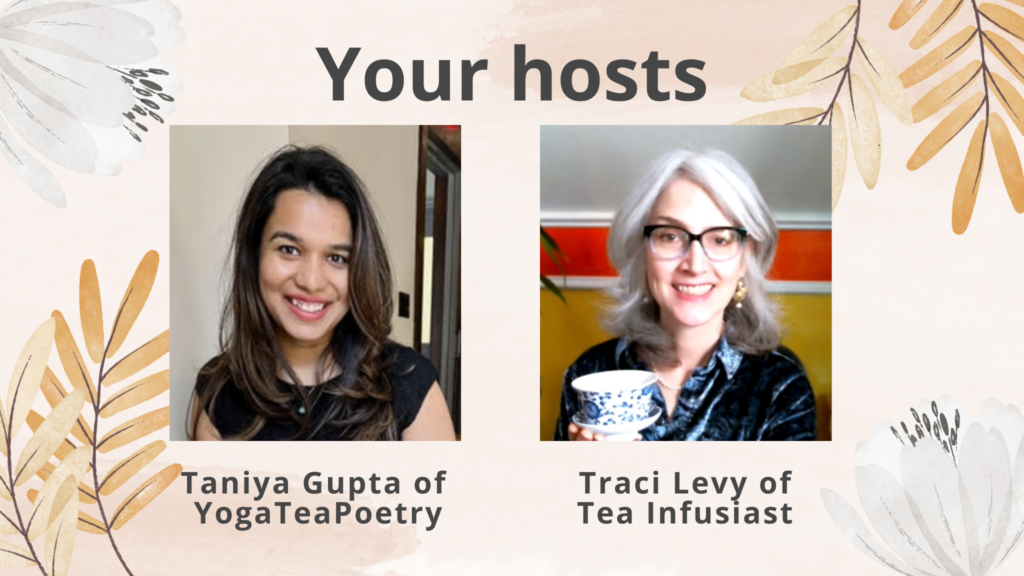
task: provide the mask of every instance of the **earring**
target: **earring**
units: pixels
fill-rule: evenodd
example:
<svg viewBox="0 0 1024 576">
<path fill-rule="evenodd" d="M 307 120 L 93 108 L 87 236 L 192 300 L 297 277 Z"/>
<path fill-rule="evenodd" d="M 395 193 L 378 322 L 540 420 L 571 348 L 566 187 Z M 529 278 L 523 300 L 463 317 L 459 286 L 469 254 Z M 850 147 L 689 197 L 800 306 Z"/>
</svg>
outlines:
<svg viewBox="0 0 1024 576">
<path fill-rule="evenodd" d="M 738 281 L 735 295 L 734 293 L 733 299 L 736 304 L 736 308 L 742 308 L 742 302 L 745 298 L 747 291 L 744 280 L 742 278 Z"/>
</svg>

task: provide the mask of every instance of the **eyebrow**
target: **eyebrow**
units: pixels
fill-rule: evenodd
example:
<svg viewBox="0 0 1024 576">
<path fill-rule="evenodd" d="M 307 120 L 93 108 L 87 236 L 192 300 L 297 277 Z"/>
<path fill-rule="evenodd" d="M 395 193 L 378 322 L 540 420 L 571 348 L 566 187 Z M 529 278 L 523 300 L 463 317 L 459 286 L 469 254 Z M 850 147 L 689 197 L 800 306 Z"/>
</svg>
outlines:
<svg viewBox="0 0 1024 576">
<path fill-rule="evenodd" d="M 652 218 L 652 223 L 657 224 L 666 224 L 681 228 L 687 231 L 691 229 L 682 221 L 670 216 L 662 215 Z M 735 226 L 729 222 L 725 224 L 719 224 L 705 227 L 704 230 L 707 230 L 715 228 L 730 228 Z"/>
<path fill-rule="evenodd" d="M 279 238 L 293 242 L 298 244 L 302 244 L 301 239 L 293 234 L 283 231 L 277 231 L 272 234 L 268 241 L 272 241 Z M 334 244 L 328 247 L 330 251 L 346 251 L 351 252 L 353 247 L 349 244 Z"/>
</svg>

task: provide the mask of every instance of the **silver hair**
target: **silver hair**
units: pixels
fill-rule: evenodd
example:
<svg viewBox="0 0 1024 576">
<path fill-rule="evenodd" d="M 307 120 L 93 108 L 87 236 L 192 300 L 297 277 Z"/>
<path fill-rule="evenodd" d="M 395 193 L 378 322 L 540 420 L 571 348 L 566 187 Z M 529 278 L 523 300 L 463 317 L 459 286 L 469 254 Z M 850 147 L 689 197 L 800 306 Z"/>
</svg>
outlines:
<svg viewBox="0 0 1024 576">
<path fill-rule="evenodd" d="M 741 309 L 729 303 L 724 315 L 725 337 L 732 347 L 751 354 L 762 354 L 777 348 L 781 337 L 776 305 L 767 295 L 765 275 L 770 268 L 775 254 L 778 232 L 774 218 L 749 174 L 734 158 L 720 151 L 697 152 L 678 150 L 664 155 L 651 165 L 637 187 L 619 208 L 612 223 L 608 240 L 609 258 L 619 274 L 618 281 L 610 293 L 615 303 L 606 311 L 605 324 L 610 331 L 636 343 L 650 362 L 675 361 L 675 351 L 672 339 L 659 325 L 658 306 L 650 296 L 647 280 L 645 258 L 646 242 L 642 231 L 659 196 L 674 180 L 681 178 L 692 182 L 704 189 L 733 224 L 748 230 L 747 247 L 743 252 L 746 268 L 744 280 L 748 290 Z"/>
</svg>

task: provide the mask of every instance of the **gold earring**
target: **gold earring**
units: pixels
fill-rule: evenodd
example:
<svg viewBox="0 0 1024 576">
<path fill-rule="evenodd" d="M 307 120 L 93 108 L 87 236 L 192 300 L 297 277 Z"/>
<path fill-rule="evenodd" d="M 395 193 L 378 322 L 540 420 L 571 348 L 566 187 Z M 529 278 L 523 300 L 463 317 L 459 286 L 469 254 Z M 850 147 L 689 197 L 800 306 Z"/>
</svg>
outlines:
<svg viewBox="0 0 1024 576">
<path fill-rule="evenodd" d="M 742 308 L 742 302 L 745 298 L 747 291 L 744 280 L 742 278 L 738 281 L 736 290 L 733 299 L 736 304 L 736 308 Z"/>
</svg>

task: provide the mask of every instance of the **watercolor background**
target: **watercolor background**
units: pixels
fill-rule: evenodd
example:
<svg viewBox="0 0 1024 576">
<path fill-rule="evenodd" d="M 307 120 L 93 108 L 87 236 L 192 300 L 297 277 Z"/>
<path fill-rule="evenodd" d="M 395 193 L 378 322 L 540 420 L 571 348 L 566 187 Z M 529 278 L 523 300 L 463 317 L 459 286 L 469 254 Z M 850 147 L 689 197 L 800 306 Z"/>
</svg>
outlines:
<svg viewBox="0 0 1024 576">
<path fill-rule="evenodd" d="M 1023 217 L 1014 212 L 991 161 L 983 179 L 971 226 L 963 237 L 950 232 L 951 195 L 969 139 L 957 139 L 921 170 L 911 173 L 903 165 L 937 119 L 906 128 L 880 107 L 884 149 L 878 187 L 866 191 L 851 160 L 841 201 L 833 216 L 833 340 L 834 442 L 799 445 L 565 445 L 537 443 L 538 305 L 537 295 L 538 131 L 541 124 L 724 124 L 778 108 L 826 103 L 832 92 L 823 89 L 778 105 L 747 102 L 738 96 L 745 83 L 772 70 L 806 34 L 845 5 L 841 2 L 631 2 L 461 2 L 179 1 L 187 41 L 162 56 L 185 80 L 171 124 L 460 124 L 463 128 L 463 442 L 449 445 L 170 445 L 151 468 L 177 463 L 202 475 L 303 475 L 313 470 L 332 476 L 398 475 L 403 487 L 399 497 L 362 497 L 362 503 L 443 506 L 438 527 L 273 525 L 242 532 L 217 524 L 200 525 L 193 501 L 214 500 L 215 506 L 251 503 L 251 498 L 187 495 L 181 478 L 118 533 L 121 550 L 136 574 L 224 573 L 281 574 L 588 574 L 642 573 L 843 575 L 888 573 L 858 554 L 833 526 L 817 494 L 826 485 L 855 502 L 854 450 L 881 419 L 901 419 L 922 398 L 951 393 L 974 415 L 988 396 L 1023 406 L 1019 358 L 1024 324 Z M 161 253 L 161 268 L 147 304 L 124 346 L 131 349 L 169 326 L 169 129 L 150 129 L 146 154 L 114 178 L 89 177 L 54 168 L 68 198 L 68 209 L 56 210 L 23 187 L 7 165 L 0 166 L 0 369 L 12 367 L 26 339 L 53 309 L 61 309 L 78 336 L 78 268 L 86 257 L 96 261 L 107 323 L 143 253 L 151 248 Z M 659 525 L 582 525 L 577 501 L 642 508 L 646 496 L 584 496 L 579 471 L 635 477 L 656 471 L 666 480 L 673 474 L 750 477 L 743 505 L 792 505 L 794 524 L 773 526 Z M 557 71 L 570 59 L 643 61 L 654 50 L 674 63 L 683 59 L 704 59 L 707 94 L 700 102 L 653 102 L 640 96 L 627 103 L 568 101 L 513 100 L 511 68 L 514 43 L 526 43 L 528 58 L 545 58 Z M 453 95 L 459 94 L 457 60 L 489 58 L 489 71 L 477 75 L 473 102 L 418 102 L 411 93 L 411 60 L 453 60 Z M 899 33 L 886 28 L 896 2 L 865 2 L 861 32 L 901 71 L 919 56 L 906 46 L 921 17 Z M 393 102 L 373 102 L 359 83 L 369 61 L 390 58 L 406 69 L 406 90 Z M 79 534 L 69 574 L 117 574 L 121 569 L 102 537 Z M 328 46 L 338 60 L 349 46 L 362 46 L 343 102 L 331 102 L 331 81 L 314 49 Z M 763 496 L 751 493 L 755 479 L 794 472 L 789 495 Z M 412 489 L 413 478 L 448 471 L 443 494 L 419 496 Z M 331 506 L 337 497 L 304 495 L 294 481 L 289 500 Z M 1000 571 L 1008 575 L 1024 570 L 1024 554 L 1014 555 Z M 658 505 L 679 505 L 679 497 L 663 492 Z M 725 505 L 727 497 L 705 496 L 698 504 Z M 913 103 L 934 83 L 910 89 Z M 667 72 L 662 87 L 680 87 Z"/>
</svg>

